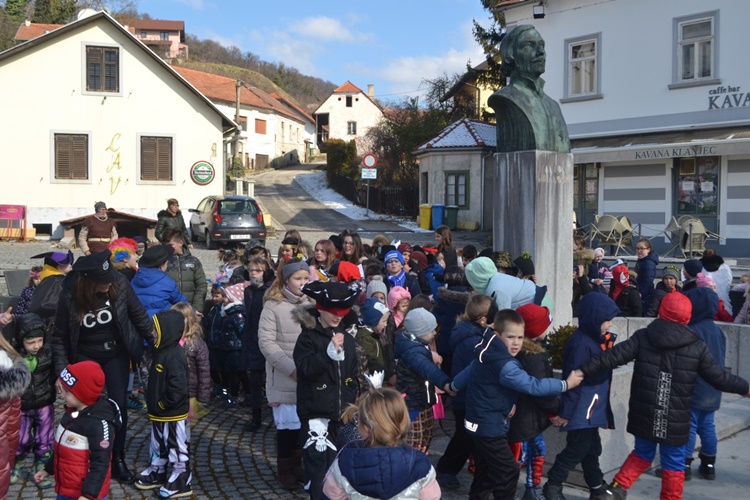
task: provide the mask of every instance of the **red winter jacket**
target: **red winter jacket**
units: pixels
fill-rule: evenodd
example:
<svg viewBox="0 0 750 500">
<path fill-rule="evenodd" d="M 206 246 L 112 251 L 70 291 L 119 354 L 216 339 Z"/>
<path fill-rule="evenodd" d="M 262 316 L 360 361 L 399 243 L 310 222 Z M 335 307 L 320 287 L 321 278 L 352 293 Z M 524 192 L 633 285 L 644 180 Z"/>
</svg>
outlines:
<svg viewBox="0 0 750 500">
<path fill-rule="evenodd" d="M 121 419 L 117 405 L 107 398 L 100 398 L 97 402 L 78 412 L 65 412 L 55 433 L 54 453 L 52 463 L 53 471 L 56 481 L 56 491 L 59 495 L 76 498 L 82 496 L 92 499 L 100 499 L 108 495 L 110 487 L 110 474 L 111 452 L 116 429 L 120 427 Z"/>
<path fill-rule="evenodd" d="M 6 498 L 10 483 L 10 475 L 15 463 L 15 456 L 21 419 L 21 395 L 30 382 L 31 378 L 28 368 L 22 357 L 11 357 L 0 347 L 0 494 L 0 498 Z"/>
</svg>

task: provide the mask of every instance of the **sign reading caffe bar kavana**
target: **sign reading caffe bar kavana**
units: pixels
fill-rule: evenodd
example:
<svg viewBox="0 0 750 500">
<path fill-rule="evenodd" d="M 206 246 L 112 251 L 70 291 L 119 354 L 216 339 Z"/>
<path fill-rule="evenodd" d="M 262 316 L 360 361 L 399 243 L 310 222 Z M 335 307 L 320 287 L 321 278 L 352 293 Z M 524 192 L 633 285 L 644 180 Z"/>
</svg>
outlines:
<svg viewBox="0 0 750 500">
<path fill-rule="evenodd" d="M 734 87 L 730 85 L 726 86 L 719 86 L 708 91 L 708 110 L 719 109 L 726 109 L 740 107 L 750 107 L 750 92 L 742 92 L 740 86 Z"/>
</svg>

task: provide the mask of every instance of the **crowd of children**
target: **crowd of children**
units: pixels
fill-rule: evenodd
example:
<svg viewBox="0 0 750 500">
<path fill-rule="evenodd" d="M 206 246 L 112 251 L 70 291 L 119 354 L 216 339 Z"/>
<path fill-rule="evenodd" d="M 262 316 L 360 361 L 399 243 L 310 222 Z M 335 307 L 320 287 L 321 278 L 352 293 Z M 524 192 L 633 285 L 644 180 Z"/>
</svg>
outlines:
<svg viewBox="0 0 750 500">
<path fill-rule="evenodd" d="M 225 250 L 206 305 L 198 308 L 194 284 L 186 290 L 166 272 L 181 242 L 148 247 L 121 237 L 108 256 L 114 269 L 126 276 L 153 325 L 153 338 L 147 342 L 149 355 L 131 372 L 132 410 L 146 406 L 151 428 L 148 466 L 135 476 L 135 488 L 156 491 L 162 499 L 193 495 L 190 428 L 218 398 L 222 407 L 248 406 L 250 415 L 243 431 L 253 433 L 263 426 L 264 408 L 270 407 L 277 443 L 276 479 L 286 491 L 306 490 L 311 498 L 440 498 L 442 489 L 459 489 L 458 475 L 468 460 L 474 473 L 469 498 L 514 499 L 521 470 L 525 470 L 525 499 L 563 500 L 563 482 L 579 463 L 592 499 L 621 498 L 661 449 L 662 499 L 681 499 L 682 483 L 690 477 L 696 437 L 701 439 L 699 475 L 714 478 L 717 449 L 713 418 L 723 390 L 748 395 L 748 382 L 721 370 L 727 345 L 714 320 L 732 319 L 718 288 L 725 270 L 717 259 L 687 260 L 682 269 L 665 267 L 660 284 L 653 286 L 658 257 L 648 243 L 638 242 L 639 257 L 632 273 L 622 261 L 607 265 L 604 249 L 585 250 L 585 242 L 575 241 L 574 285 L 578 327 L 564 348 L 562 380 L 554 378 L 544 343 L 553 323 L 554 307 L 527 254 L 514 260 L 508 252 L 456 248 L 447 226 L 436 229 L 436 246 L 427 249 L 378 235 L 368 247 L 356 232 L 347 231 L 308 246 L 294 230 L 283 237 L 275 262 L 263 244 L 251 240 L 242 252 Z M 99 361 L 73 359 L 60 374 L 54 368 L 49 321 L 30 311 L 14 311 L 16 344 L 0 343 L 0 414 L 10 412 L 0 431 L 15 452 L 6 466 L 10 485 L 25 479 L 27 457 L 33 457 L 30 476 L 41 489 L 54 485 L 61 498 L 103 498 L 108 495 L 110 478 L 122 480 L 111 471 L 114 436 L 126 423 L 127 411 L 103 394 L 107 379 Z M 598 463 L 602 447 L 599 429 L 615 428 L 609 400 L 613 368 L 635 359 L 635 377 L 627 426 L 637 445 L 609 485 Z M 447 405 L 454 415 L 457 429 L 434 469 L 428 457 L 435 426 Z M 611 322 L 618 315 L 640 315 L 642 310 L 658 319 L 616 346 Z M 566 445 L 542 480 L 546 449 L 543 432 L 552 425 L 566 433 Z M 33 268 L 22 306 L 32 302 L 42 269 Z M 55 394 L 62 398 L 65 410 L 55 433 Z M 88 444 L 86 449 L 72 445 L 79 435 Z M 136 384 L 143 388 L 144 403 L 139 399 Z M 8 311 L 0 319 L 8 324 Z"/>
</svg>

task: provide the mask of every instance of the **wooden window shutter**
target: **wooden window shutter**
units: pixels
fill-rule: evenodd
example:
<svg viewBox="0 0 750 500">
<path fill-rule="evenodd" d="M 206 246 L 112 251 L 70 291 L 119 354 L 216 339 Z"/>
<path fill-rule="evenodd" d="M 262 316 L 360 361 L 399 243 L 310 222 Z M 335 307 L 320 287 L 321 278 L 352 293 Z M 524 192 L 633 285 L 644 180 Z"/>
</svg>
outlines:
<svg viewBox="0 0 750 500">
<path fill-rule="evenodd" d="M 266 133 L 266 121 L 264 120 L 256 119 L 255 122 L 255 133 L 257 134 L 261 134 L 265 135 Z"/>
<path fill-rule="evenodd" d="M 88 135 L 55 134 L 55 178 L 63 180 L 84 180 L 88 179 Z"/>
<path fill-rule="evenodd" d="M 103 51 L 101 47 L 86 47 L 87 61 L 87 91 L 98 91 L 102 90 L 102 75 Z"/>
<path fill-rule="evenodd" d="M 172 138 L 168 137 L 141 137 L 141 180 L 162 181 L 171 181 L 173 177 L 172 174 Z"/>
</svg>

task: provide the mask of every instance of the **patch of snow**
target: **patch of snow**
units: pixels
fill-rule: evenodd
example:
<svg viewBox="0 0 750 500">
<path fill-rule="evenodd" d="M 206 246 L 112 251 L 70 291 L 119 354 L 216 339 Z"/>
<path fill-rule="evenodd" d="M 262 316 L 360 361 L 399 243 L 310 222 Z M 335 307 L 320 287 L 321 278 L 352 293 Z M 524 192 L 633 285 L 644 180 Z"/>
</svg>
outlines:
<svg viewBox="0 0 750 500">
<path fill-rule="evenodd" d="M 376 213 L 371 210 L 368 212 L 366 208 L 355 205 L 342 195 L 327 187 L 326 172 L 314 172 L 310 173 L 297 175 L 294 179 L 301 187 L 317 201 L 334 210 L 354 220 L 386 220 L 397 224 L 413 232 L 431 232 L 430 230 L 426 230 L 419 227 L 414 219 Z"/>
</svg>

